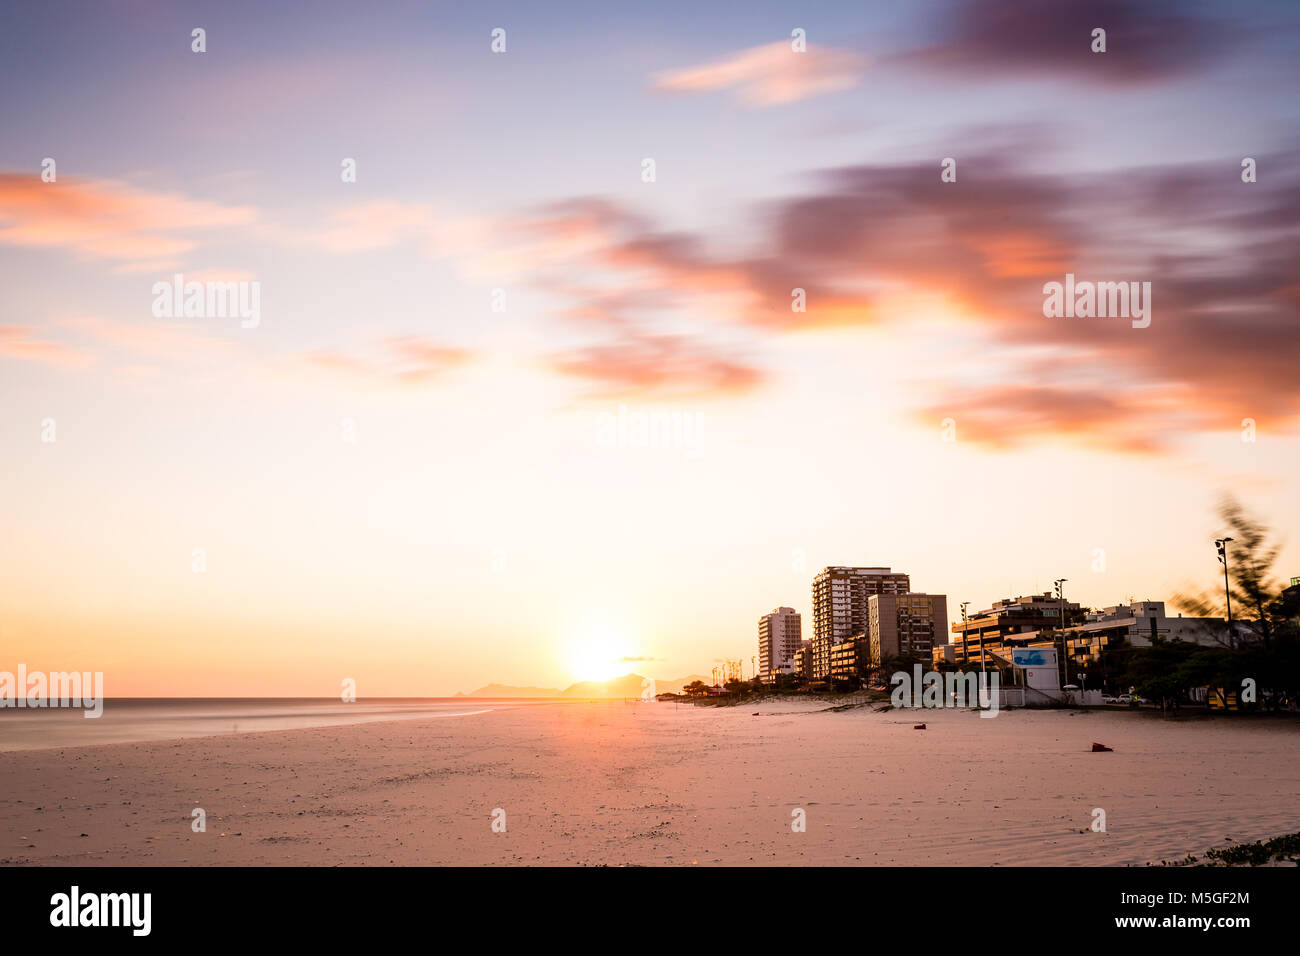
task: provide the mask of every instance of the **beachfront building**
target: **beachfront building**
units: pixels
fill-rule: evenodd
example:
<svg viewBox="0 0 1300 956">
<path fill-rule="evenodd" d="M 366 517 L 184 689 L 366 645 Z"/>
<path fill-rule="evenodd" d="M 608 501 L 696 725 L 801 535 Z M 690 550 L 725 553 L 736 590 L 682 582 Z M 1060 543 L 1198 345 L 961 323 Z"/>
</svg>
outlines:
<svg viewBox="0 0 1300 956">
<path fill-rule="evenodd" d="M 811 660 L 812 654 L 811 641 L 805 640 L 794 656 L 794 664 L 792 673 L 801 679 L 806 680 L 810 679 Z"/>
<path fill-rule="evenodd" d="M 1283 616 L 1292 621 L 1300 622 L 1300 577 L 1291 577 L 1289 586 L 1281 592 L 1280 601 L 1283 612 Z"/>
<path fill-rule="evenodd" d="M 955 649 L 954 645 L 947 643 L 937 643 L 932 649 L 932 661 L 934 665 L 946 664 L 950 665 L 955 664 Z"/>
<path fill-rule="evenodd" d="M 849 682 L 860 681 L 865 672 L 866 664 L 869 658 L 867 641 L 865 634 L 856 636 L 831 646 L 830 678 L 837 682 Z"/>
<path fill-rule="evenodd" d="M 1086 614 L 1084 623 L 1066 628 L 1065 637 L 1070 677 L 1100 659 L 1101 652 L 1112 644 L 1124 641 L 1135 647 L 1149 647 L 1156 639 L 1191 643 L 1203 646 L 1230 646 L 1226 618 L 1172 617 L 1167 616 L 1164 601 L 1141 601 L 1106 608 Z M 1060 636 L 1027 634 L 1021 638 L 1025 646 L 1060 645 Z"/>
<path fill-rule="evenodd" d="M 795 653 L 802 647 L 801 617 L 793 608 L 779 607 L 761 617 L 758 623 L 758 659 L 759 673 L 764 681 L 775 681 L 776 674 L 793 674 Z"/>
<path fill-rule="evenodd" d="M 1071 622 L 1064 630 L 1064 655 L 1060 663 L 1062 684 L 1073 683 L 1088 673 L 1089 665 L 1096 664 L 1107 647 L 1123 642 L 1135 647 L 1150 647 L 1154 640 L 1176 640 L 1206 646 L 1228 646 L 1227 622 L 1224 618 L 1168 617 L 1162 601 L 1139 601 L 1105 608 L 1095 612 L 1071 611 L 1071 605 L 1066 605 L 1067 617 Z M 1062 648 L 1062 634 L 1053 615 L 1045 614 L 1040 619 L 1046 622 L 1040 629 L 1011 630 L 1012 624 L 1021 625 L 1033 618 L 1021 612 L 998 634 L 985 629 L 985 654 L 989 665 L 1003 665 L 1012 659 L 1012 648 Z M 933 652 L 934 663 L 961 663 L 968 659 L 974 664 L 980 661 L 978 638 L 971 636 L 964 656 L 960 637 Z"/>
<path fill-rule="evenodd" d="M 962 666 L 980 661 L 981 654 L 1000 653 L 1005 657 L 1013 637 L 1059 627 L 1063 611 L 1066 623 L 1082 619 L 1083 611 L 1077 603 L 1059 601 L 1052 593 L 1002 599 L 987 609 L 974 613 L 965 622 L 959 621 L 952 625 L 953 636 L 949 639 L 948 648 L 932 650 L 934 663 L 947 662 Z"/>
<path fill-rule="evenodd" d="M 830 676 L 832 647 L 857 635 L 868 633 L 868 599 L 871 595 L 907 593 L 910 589 L 909 575 L 884 567 L 828 566 L 813 579 L 812 590 L 813 624 L 812 651 L 809 677 L 813 680 L 825 680 Z"/>
<path fill-rule="evenodd" d="M 868 599 L 867 657 L 872 667 L 879 667 L 892 658 L 914 656 L 931 661 L 934 647 L 945 645 L 948 618 L 946 595 L 910 592 L 905 594 L 889 594 L 871 595 Z"/>
</svg>

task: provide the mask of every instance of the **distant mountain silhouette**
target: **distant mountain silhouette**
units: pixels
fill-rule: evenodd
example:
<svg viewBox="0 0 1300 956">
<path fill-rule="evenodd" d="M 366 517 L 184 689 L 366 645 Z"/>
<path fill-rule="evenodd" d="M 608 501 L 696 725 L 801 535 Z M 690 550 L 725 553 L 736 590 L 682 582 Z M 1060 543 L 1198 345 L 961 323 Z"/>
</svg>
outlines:
<svg viewBox="0 0 1300 956">
<path fill-rule="evenodd" d="M 605 699 L 639 698 L 647 688 L 643 686 L 645 678 L 635 673 L 630 674 L 604 681 L 589 681 L 576 683 L 564 689 L 490 684 L 465 694 L 461 693 L 456 696 L 477 697 L 561 698 L 580 699 L 594 698 Z M 708 683 L 708 679 L 700 675 L 690 675 L 676 680 L 664 681 L 655 680 L 653 689 L 656 694 L 669 693 L 680 693 L 682 688 L 693 681 L 698 680 Z"/>
</svg>

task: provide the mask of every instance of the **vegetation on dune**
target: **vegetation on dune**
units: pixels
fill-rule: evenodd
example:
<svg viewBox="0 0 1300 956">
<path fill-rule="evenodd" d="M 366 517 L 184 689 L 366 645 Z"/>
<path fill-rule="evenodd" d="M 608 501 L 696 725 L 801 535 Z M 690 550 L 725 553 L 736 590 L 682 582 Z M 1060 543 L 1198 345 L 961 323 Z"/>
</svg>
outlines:
<svg viewBox="0 0 1300 956">
<path fill-rule="evenodd" d="M 1161 865 L 1172 866 L 1257 866 L 1279 863 L 1300 864 L 1300 831 L 1262 842 L 1238 844 L 1230 847 L 1208 850 L 1203 860 L 1191 855 L 1174 862 L 1164 861 Z"/>
</svg>

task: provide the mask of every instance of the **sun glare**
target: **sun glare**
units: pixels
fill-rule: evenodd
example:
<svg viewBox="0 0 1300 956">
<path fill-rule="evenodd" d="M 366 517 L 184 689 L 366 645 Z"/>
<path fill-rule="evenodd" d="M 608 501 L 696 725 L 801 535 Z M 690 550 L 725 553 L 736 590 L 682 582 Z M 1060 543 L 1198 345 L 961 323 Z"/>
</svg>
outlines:
<svg viewBox="0 0 1300 956">
<path fill-rule="evenodd" d="M 576 681 L 604 681 L 627 673 L 631 668 L 627 661 L 629 642 L 626 632 L 618 623 L 605 616 L 587 618 L 575 630 L 568 644 L 567 667 Z"/>
</svg>

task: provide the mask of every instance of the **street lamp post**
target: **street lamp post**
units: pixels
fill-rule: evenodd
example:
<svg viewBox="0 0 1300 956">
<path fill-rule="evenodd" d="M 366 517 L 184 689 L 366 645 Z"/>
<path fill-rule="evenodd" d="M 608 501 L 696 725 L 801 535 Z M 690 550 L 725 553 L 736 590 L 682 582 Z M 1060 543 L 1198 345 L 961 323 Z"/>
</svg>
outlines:
<svg viewBox="0 0 1300 956">
<path fill-rule="evenodd" d="M 970 602 L 962 602 L 960 606 L 963 625 L 962 631 L 963 641 L 963 665 L 968 666 L 969 662 L 968 657 L 968 622 L 967 609 Z"/>
<path fill-rule="evenodd" d="M 1218 554 L 1218 559 L 1224 568 L 1225 596 L 1229 642 L 1230 647 L 1235 647 L 1236 643 L 1233 629 L 1232 620 L 1228 567 L 1227 543 L 1233 541 L 1233 537 L 1224 537 L 1215 541 Z"/>
<path fill-rule="evenodd" d="M 1068 672 L 1068 648 L 1065 630 L 1065 620 L 1063 590 L 1063 584 L 1069 579 L 1061 578 L 1054 582 L 1058 601 L 1059 619 L 1061 632 L 1062 658 L 1062 665 L 1064 680 L 1063 687 L 1069 683 Z"/>
</svg>

